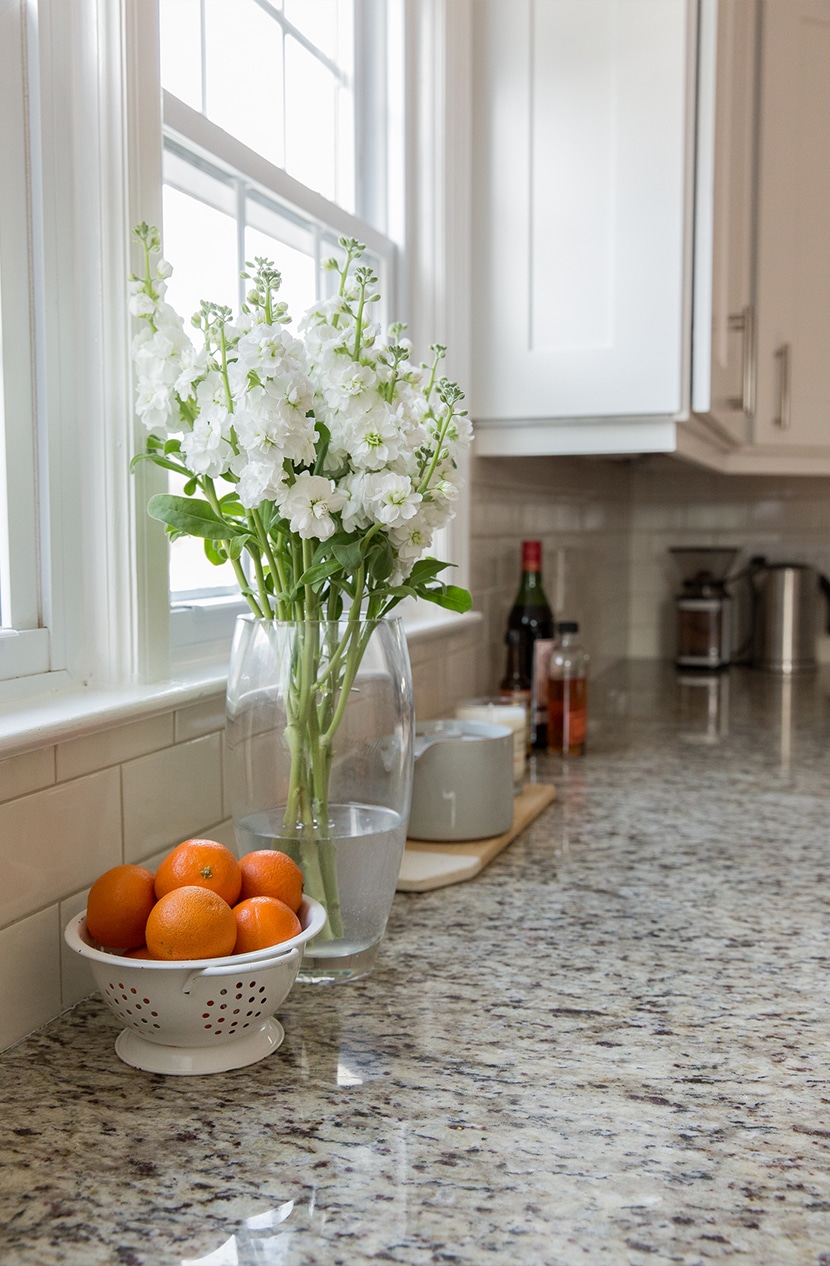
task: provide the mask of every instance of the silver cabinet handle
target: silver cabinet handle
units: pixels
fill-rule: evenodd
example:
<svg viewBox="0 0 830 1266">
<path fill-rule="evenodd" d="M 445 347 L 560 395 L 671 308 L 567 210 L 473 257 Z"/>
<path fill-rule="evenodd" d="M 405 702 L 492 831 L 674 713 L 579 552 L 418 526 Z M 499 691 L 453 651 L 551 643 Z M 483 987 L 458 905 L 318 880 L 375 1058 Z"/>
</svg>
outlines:
<svg viewBox="0 0 830 1266">
<path fill-rule="evenodd" d="M 779 412 L 774 424 L 784 431 L 791 427 L 791 343 L 784 343 L 776 350 L 775 355 L 779 363 Z"/>
<path fill-rule="evenodd" d="M 738 313 L 728 315 L 728 330 L 742 333 L 742 392 L 740 397 L 728 400 L 730 407 L 741 410 L 746 415 L 752 417 L 755 409 L 755 365 L 756 347 L 754 309 L 752 305 L 747 305 Z"/>
</svg>

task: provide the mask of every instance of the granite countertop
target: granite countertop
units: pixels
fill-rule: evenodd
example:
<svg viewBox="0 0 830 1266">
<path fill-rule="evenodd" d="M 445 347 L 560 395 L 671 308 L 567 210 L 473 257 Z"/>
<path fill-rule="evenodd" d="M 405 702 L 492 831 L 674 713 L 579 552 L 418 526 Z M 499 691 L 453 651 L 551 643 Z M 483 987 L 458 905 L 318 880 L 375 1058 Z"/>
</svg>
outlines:
<svg viewBox="0 0 830 1266">
<path fill-rule="evenodd" d="M 671 667 L 632 663 L 594 683 L 588 754 L 568 763 L 542 755 L 530 774 L 557 784 L 557 801 L 475 880 L 429 893 L 398 893 L 378 966 L 366 981 L 331 988 L 298 984 L 278 1013 L 287 1033 L 280 1051 L 248 1069 L 199 1078 L 166 1078 L 129 1069 L 113 1053 L 118 1024 L 95 995 L 2 1056 L 0 1259 L 4 1266 L 192 1266 L 356 1266 L 368 1262 L 645 1266 L 740 1261 L 756 1266 L 830 1266 L 830 902 L 827 875 L 830 774 L 830 679 L 824 673 L 791 682 L 737 669 L 711 682 L 681 679 Z"/>
</svg>

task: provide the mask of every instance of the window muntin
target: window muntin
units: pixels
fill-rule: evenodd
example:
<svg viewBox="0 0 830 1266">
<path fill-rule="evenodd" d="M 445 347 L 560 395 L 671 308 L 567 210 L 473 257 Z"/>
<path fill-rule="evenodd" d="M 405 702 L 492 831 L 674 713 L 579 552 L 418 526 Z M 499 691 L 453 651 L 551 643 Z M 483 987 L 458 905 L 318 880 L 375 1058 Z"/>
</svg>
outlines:
<svg viewBox="0 0 830 1266">
<path fill-rule="evenodd" d="M 181 0 L 160 0 L 161 67 L 163 87 L 236 139 L 324 197 L 352 213 L 356 210 L 355 140 L 358 111 L 355 69 L 355 0 Z"/>
</svg>

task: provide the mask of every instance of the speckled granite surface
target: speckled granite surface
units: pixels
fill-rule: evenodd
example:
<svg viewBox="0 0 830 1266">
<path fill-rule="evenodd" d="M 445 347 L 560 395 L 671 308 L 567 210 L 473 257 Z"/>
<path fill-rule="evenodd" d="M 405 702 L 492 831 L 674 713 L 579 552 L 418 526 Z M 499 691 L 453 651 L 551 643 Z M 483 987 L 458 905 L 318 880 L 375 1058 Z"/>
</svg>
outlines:
<svg viewBox="0 0 830 1266">
<path fill-rule="evenodd" d="M 375 1262 L 645 1266 L 739 1261 L 756 1266 L 830 1266 L 830 697 L 826 677 L 792 684 L 732 670 L 725 724 L 714 693 L 637 664 L 595 686 L 589 754 L 577 763 L 540 759 L 535 776 L 556 781 L 560 798 L 473 882 L 425 894 L 398 894 L 379 967 L 367 981 L 331 989 L 297 985 L 280 1012 L 287 1038 L 277 1054 L 249 1069 L 202 1078 L 166 1078 L 130 1070 L 113 1053 L 117 1025 L 94 996 L 0 1058 L 0 1261 L 5 1266 L 181 1266 L 302 1266 Z"/>
</svg>

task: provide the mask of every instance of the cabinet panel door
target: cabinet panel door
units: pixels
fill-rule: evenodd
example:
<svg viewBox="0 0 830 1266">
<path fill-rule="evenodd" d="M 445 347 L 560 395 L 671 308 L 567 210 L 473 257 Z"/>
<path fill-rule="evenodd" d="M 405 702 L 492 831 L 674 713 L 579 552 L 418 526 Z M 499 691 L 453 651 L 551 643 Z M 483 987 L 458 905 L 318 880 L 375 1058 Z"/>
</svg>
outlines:
<svg viewBox="0 0 830 1266">
<path fill-rule="evenodd" d="M 673 415 L 683 406 L 685 186 L 686 167 L 687 13 L 685 0 L 478 0 L 474 7 L 473 416 L 480 420 Z"/>
<path fill-rule="evenodd" d="M 755 322 L 753 274 L 756 150 L 757 31 L 758 23 L 757 0 L 729 0 L 719 5 L 709 0 L 701 8 L 702 26 L 699 71 L 702 80 L 712 73 L 713 83 L 701 82 L 698 101 L 698 181 L 695 255 L 695 316 L 692 397 L 692 410 L 710 415 L 735 443 L 744 444 L 749 438 L 749 420 L 754 412 L 755 366 Z"/>
<path fill-rule="evenodd" d="M 762 8 L 762 49 L 761 72 L 762 113 L 759 184 L 758 273 L 758 397 L 754 440 L 756 444 L 805 447 L 830 445 L 830 0 L 769 0 Z"/>
</svg>

